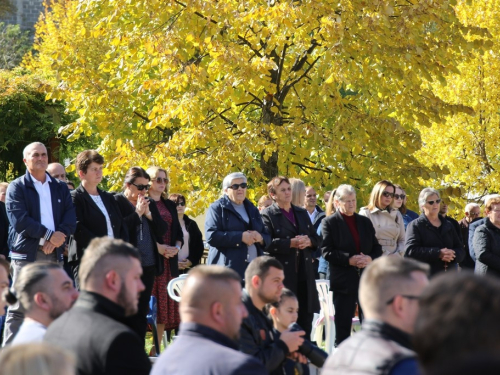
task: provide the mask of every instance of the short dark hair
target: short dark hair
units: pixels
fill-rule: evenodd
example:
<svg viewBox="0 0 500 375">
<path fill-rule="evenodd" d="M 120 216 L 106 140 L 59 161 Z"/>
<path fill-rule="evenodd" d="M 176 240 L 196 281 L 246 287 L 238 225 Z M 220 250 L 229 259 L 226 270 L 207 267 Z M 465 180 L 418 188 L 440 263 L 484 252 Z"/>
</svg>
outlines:
<svg viewBox="0 0 500 375">
<path fill-rule="evenodd" d="M 270 268 L 273 267 L 283 271 L 283 265 L 276 259 L 270 256 L 259 256 L 250 262 L 245 272 L 245 284 L 248 286 L 253 276 L 258 276 L 262 280 L 264 280 L 268 273 Z"/>
<path fill-rule="evenodd" d="M 178 203 L 182 201 L 186 204 L 186 200 L 184 196 L 184 195 L 176 193 L 169 195 L 168 199 L 176 203 Z"/>
<path fill-rule="evenodd" d="M 104 165 L 104 158 L 95 150 L 86 150 L 81 152 L 77 155 L 75 164 L 77 172 L 81 171 L 86 174 L 88 169 L 89 165 L 94 162 L 100 165 Z"/>
<path fill-rule="evenodd" d="M 414 346 L 421 364 L 426 372 L 441 366 L 446 361 L 451 358 L 464 360 L 482 353 L 498 354 L 500 350 L 500 326 L 497 321 L 500 314 L 500 280 L 487 276 L 479 276 L 467 271 L 457 273 L 444 273 L 432 279 L 428 287 L 424 291 L 420 299 L 420 311 L 415 323 Z"/>
<path fill-rule="evenodd" d="M 277 176 L 273 178 L 270 181 L 267 186 L 268 193 L 269 195 L 274 194 L 276 194 L 277 189 L 279 185 L 283 182 L 285 182 L 291 185 L 291 184 L 288 178 L 283 176 Z"/>
<path fill-rule="evenodd" d="M 133 184 L 137 178 L 146 178 L 149 182 L 151 179 L 148 173 L 142 167 L 136 166 L 135 167 L 131 167 L 127 172 L 124 179 L 125 184 Z"/>
</svg>

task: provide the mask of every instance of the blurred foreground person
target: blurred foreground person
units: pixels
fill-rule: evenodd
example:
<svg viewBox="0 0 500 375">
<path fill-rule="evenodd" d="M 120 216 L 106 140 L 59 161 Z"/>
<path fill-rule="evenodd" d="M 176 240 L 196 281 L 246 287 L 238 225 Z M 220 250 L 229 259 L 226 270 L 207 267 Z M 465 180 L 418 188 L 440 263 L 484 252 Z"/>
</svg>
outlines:
<svg viewBox="0 0 500 375">
<path fill-rule="evenodd" d="M 248 314 L 241 298 L 241 279 L 235 271 L 221 266 L 210 266 L 200 265 L 189 271 L 188 276 L 184 284 L 180 305 L 181 323 L 179 335 L 174 342 L 158 359 L 150 375 L 181 375 L 185 374 L 208 375 L 260 375 L 266 373 L 265 367 L 255 359 L 238 351 L 238 343 L 240 326 L 242 321 Z"/>
<path fill-rule="evenodd" d="M 359 292 L 360 303 L 366 319 L 362 326 L 361 331 L 346 339 L 328 359 L 326 363 L 322 375 L 364 374 L 415 375 L 419 373 L 416 356 L 412 349 L 411 338 L 415 321 L 419 308 L 418 300 L 423 290 L 428 284 L 428 278 L 429 266 L 417 261 L 395 257 L 382 257 L 372 262 L 365 270 L 361 278 Z"/>
</svg>

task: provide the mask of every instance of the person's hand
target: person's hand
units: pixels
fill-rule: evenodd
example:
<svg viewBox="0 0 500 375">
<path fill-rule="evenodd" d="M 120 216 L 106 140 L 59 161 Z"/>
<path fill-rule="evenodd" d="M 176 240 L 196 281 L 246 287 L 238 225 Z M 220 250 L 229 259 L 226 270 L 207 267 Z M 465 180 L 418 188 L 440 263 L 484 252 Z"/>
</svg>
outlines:
<svg viewBox="0 0 500 375">
<path fill-rule="evenodd" d="M 293 332 L 288 329 L 281 333 L 280 338 L 287 346 L 290 352 L 296 352 L 300 346 L 301 346 L 305 339 L 301 336 L 305 336 L 305 331 L 295 331 Z"/>
<path fill-rule="evenodd" d="M 179 250 L 178 248 L 173 246 L 168 246 L 167 244 L 166 248 L 165 257 L 166 257 L 170 258 L 175 256 L 178 252 Z"/>
<path fill-rule="evenodd" d="M 254 239 L 254 235 L 249 231 L 244 231 L 242 235 L 242 242 L 249 246 L 253 244 L 255 242 Z"/>
<path fill-rule="evenodd" d="M 157 249 L 160 255 L 165 256 L 166 250 L 167 245 L 157 243 Z"/>
<path fill-rule="evenodd" d="M 259 243 L 263 242 L 263 238 L 261 234 L 258 232 L 254 230 L 255 231 L 248 231 L 252 236 L 253 240 L 253 243 Z"/>
<path fill-rule="evenodd" d="M 47 255 L 52 253 L 56 247 L 50 242 L 48 241 L 46 241 L 42 247 L 42 251 Z"/>
<path fill-rule="evenodd" d="M 294 352 L 289 354 L 289 358 L 290 358 L 297 362 L 308 365 L 308 362 L 307 357 L 302 354 L 299 352 Z"/>
<path fill-rule="evenodd" d="M 299 246 L 299 240 L 295 237 L 290 240 L 290 248 L 298 248 Z"/>
<path fill-rule="evenodd" d="M 444 248 L 440 250 L 440 259 L 446 262 L 450 262 L 454 260 L 456 255 L 454 250 L 446 248 Z"/>
<path fill-rule="evenodd" d="M 300 249 L 304 249 L 308 247 L 311 247 L 312 245 L 311 239 L 306 235 L 299 235 L 294 238 L 298 239 L 298 248 Z"/>
<path fill-rule="evenodd" d="M 362 253 L 359 254 L 360 258 L 359 258 L 357 267 L 360 268 L 364 268 L 369 264 L 372 262 L 372 258 L 369 256 L 365 255 Z"/>
<path fill-rule="evenodd" d="M 192 266 L 192 262 L 188 259 L 187 259 L 183 261 L 179 261 L 178 264 L 179 269 L 182 270 L 188 268 Z"/>
<path fill-rule="evenodd" d="M 358 266 L 358 262 L 359 262 L 361 258 L 360 259 L 360 255 L 355 255 L 349 258 L 349 265 L 356 267 Z"/>
<path fill-rule="evenodd" d="M 139 195 L 137 200 L 136 207 L 136 211 L 139 216 L 140 217 L 148 212 L 149 212 L 149 201 L 145 199 L 142 195 Z"/>
<path fill-rule="evenodd" d="M 49 242 L 56 247 L 59 247 L 64 244 L 66 237 L 67 236 L 63 233 L 59 231 L 55 231 L 52 235 L 49 241 L 45 241 L 48 242 Z"/>
</svg>

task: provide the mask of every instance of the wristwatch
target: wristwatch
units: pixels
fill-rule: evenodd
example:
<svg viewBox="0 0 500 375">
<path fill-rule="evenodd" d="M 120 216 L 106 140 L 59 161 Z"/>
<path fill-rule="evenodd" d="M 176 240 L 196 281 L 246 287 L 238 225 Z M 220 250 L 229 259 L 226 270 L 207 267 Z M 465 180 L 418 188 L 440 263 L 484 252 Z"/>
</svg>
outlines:
<svg viewBox="0 0 500 375">
<path fill-rule="evenodd" d="M 176 244 L 175 246 L 180 252 L 181 248 L 180 246 Z"/>
</svg>

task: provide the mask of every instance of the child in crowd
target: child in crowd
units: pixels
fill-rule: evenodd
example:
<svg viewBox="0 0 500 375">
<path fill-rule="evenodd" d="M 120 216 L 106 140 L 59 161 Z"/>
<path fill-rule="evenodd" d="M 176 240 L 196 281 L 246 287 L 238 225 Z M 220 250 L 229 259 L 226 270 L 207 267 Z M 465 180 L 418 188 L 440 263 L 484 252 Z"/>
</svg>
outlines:
<svg viewBox="0 0 500 375">
<path fill-rule="evenodd" d="M 298 300 L 294 293 L 288 289 L 284 288 L 281 295 L 280 301 L 267 305 L 267 310 L 269 315 L 273 322 L 274 329 L 273 331 L 276 341 L 279 337 L 280 333 L 288 329 L 289 325 L 296 322 L 298 318 L 299 305 Z M 279 368 L 271 373 L 271 375 L 283 374 L 290 375 L 309 375 L 309 369 L 307 365 L 298 362 L 290 358 L 288 358 L 283 364 L 283 368 Z"/>
</svg>

